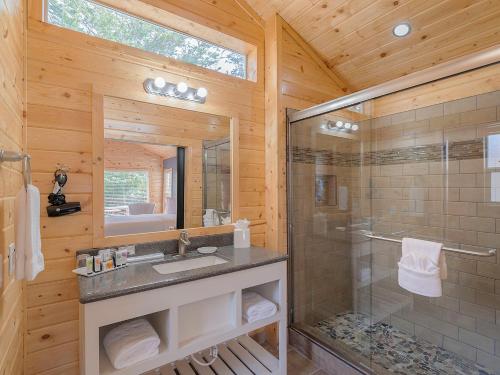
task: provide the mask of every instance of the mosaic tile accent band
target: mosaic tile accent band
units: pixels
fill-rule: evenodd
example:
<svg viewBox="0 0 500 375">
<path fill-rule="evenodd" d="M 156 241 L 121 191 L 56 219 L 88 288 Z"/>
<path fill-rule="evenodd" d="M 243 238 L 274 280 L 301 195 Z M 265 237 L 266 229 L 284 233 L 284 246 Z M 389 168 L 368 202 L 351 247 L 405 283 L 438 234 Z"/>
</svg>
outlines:
<svg viewBox="0 0 500 375">
<path fill-rule="evenodd" d="M 368 316 L 361 314 L 346 312 L 317 323 L 317 328 L 332 338 L 340 342 L 365 357 L 369 358 L 376 363 L 394 374 L 429 375 L 494 375 L 494 372 L 470 360 L 397 329 L 386 323 L 380 322 L 372 324 Z"/>
<path fill-rule="evenodd" d="M 334 152 L 327 150 L 315 150 L 308 148 L 293 147 L 292 154 L 293 162 L 310 164 L 329 165 L 344 167 L 366 165 L 384 165 L 423 162 L 447 160 L 455 160 L 476 159 L 483 158 L 485 147 L 484 138 L 471 140 L 427 145 L 367 152 L 362 155 L 359 153 L 348 153 Z"/>
</svg>

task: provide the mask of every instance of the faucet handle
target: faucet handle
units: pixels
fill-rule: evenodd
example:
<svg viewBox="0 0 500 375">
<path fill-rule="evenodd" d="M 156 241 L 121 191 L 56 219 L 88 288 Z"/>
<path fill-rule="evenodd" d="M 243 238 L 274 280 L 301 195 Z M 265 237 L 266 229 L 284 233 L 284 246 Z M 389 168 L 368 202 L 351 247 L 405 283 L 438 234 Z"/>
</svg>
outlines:
<svg viewBox="0 0 500 375">
<path fill-rule="evenodd" d="M 188 236 L 189 235 L 187 230 L 181 230 L 179 239 L 185 243 L 188 244 L 190 243 Z"/>
</svg>

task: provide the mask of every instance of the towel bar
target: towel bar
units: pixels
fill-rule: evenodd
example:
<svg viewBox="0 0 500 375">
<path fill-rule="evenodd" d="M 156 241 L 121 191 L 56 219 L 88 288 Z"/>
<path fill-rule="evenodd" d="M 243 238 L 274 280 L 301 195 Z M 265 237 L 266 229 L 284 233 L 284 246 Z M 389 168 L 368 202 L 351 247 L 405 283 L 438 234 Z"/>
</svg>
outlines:
<svg viewBox="0 0 500 375">
<path fill-rule="evenodd" d="M 477 251 L 460 249 L 447 247 L 443 246 L 442 250 L 449 251 L 464 254 L 479 256 L 487 257 L 496 255 L 496 249 L 489 249 L 485 252 L 481 252 Z M 402 243 L 402 240 L 397 239 L 393 238 L 383 237 L 385 236 L 376 235 L 372 233 L 367 233 L 363 235 L 371 239 L 375 239 L 380 240 L 397 243 Z"/>
<path fill-rule="evenodd" d="M 28 154 L 24 154 L 16 152 L 4 150 L 0 149 L 0 163 L 5 162 L 10 162 L 23 161 L 23 177 L 25 189 L 27 185 L 32 183 L 31 176 L 31 156 Z"/>
</svg>

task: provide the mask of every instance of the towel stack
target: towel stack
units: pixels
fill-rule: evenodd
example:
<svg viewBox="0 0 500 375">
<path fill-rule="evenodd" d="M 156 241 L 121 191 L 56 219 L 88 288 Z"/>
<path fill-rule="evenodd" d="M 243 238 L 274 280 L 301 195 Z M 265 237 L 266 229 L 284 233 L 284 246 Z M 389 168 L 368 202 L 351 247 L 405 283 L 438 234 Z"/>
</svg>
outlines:
<svg viewBox="0 0 500 375">
<path fill-rule="evenodd" d="M 263 297 L 259 294 L 255 292 L 249 291 L 242 293 L 242 310 L 243 316 L 248 323 L 251 323 L 263 319 L 270 317 L 277 313 L 277 308 L 276 304 L 270 301 Z"/>
<path fill-rule="evenodd" d="M 159 354 L 159 350 L 160 340 L 158 335 L 149 322 L 143 318 L 129 321 L 114 328 L 105 335 L 103 342 L 104 348 L 112 365 L 117 369 L 121 369 Z"/>
</svg>

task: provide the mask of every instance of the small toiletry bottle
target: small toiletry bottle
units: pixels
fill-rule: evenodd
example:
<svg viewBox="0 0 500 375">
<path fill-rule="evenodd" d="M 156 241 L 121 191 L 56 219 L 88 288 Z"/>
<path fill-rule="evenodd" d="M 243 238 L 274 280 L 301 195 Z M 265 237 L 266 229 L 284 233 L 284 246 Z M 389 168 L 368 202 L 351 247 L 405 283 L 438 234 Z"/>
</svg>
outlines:
<svg viewBox="0 0 500 375">
<path fill-rule="evenodd" d="M 121 250 L 122 264 L 123 266 L 127 265 L 128 261 L 128 257 L 129 249 L 127 248 L 125 248 Z"/>
<path fill-rule="evenodd" d="M 242 220 L 238 220 L 235 224 L 234 235 L 234 248 L 250 248 L 250 235 L 249 222 L 246 218 Z"/>
<path fill-rule="evenodd" d="M 94 257 L 90 256 L 86 256 L 86 264 L 87 274 L 89 274 L 93 273 L 94 267 Z"/>
<path fill-rule="evenodd" d="M 104 263 L 104 270 L 108 271 L 113 269 L 114 268 L 114 264 L 113 259 L 109 259 L 105 262 Z"/>
<path fill-rule="evenodd" d="M 117 249 L 114 253 L 115 267 L 121 267 L 122 265 L 122 261 L 121 250 L 119 249 Z"/>
<path fill-rule="evenodd" d="M 87 266 L 87 262 L 88 254 L 81 254 L 77 256 L 76 267 L 77 268 L 82 268 Z"/>
<path fill-rule="evenodd" d="M 101 272 L 102 270 L 102 255 L 97 255 L 93 257 L 94 259 L 94 272 Z"/>
</svg>

